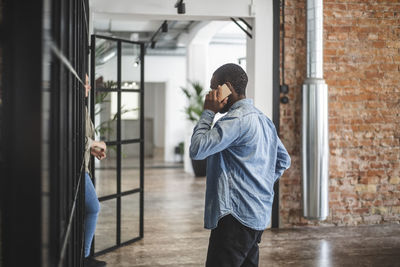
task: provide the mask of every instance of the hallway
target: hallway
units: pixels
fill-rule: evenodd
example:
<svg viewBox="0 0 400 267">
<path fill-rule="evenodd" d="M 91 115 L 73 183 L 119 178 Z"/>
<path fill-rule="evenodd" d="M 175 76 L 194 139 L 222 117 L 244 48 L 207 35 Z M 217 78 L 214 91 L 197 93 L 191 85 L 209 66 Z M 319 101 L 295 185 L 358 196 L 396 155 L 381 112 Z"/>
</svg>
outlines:
<svg viewBox="0 0 400 267">
<path fill-rule="evenodd" d="M 155 266 L 159 265 L 176 266 L 197 266 L 203 262 L 205 258 L 209 232 L 203 228 L 203 213 L 205 186 L 205 178 L 196 178 L 183 172 L 183 169 L 176 169 L 172 168 L 168 169 L 149 169 L 145 168 L 145 186 L 144 239 L 133 244 L 116 250 L 98 258 L 107 261 L 108 266 Z"/>
<path fill-rule="evenodd" d="M 98 257 L 98 259 L 105 260 L 111 266 L 204 266 L 208 242 L 209 232 L 203 228 L 203 211 L 205 184 L 205 178 L 194 178 L 190 175 L 185 174 L 182 169 L 145 169 L 145 206 L 144 239 L 135 243 Z M 300 228 L 265 231 L 260 247 L 260 266 L 396 266 L 400 266 L 400 225 L 374 225 L 376 226 Z"/>
</svg>

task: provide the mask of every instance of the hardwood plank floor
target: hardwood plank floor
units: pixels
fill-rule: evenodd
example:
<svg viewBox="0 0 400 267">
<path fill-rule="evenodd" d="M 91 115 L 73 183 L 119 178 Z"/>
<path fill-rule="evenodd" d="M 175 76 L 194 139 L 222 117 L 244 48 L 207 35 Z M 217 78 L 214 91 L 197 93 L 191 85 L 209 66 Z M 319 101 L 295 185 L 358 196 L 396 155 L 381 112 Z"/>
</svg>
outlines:
<svg viewBox="0 0 400 267">
<path fill-rule="evenodd" d="M 145 200 L 144 239 L 98 257 L 98 259 L 107 261 L 108 266 L 204 266 L 208 244 L 209 232 L 203 228 L 203 219 L 205 184 L 205 178 L 195 178 L 184 173 L 182 169 L 145 169 Z M 260 266 L 386 266 L 400 266 L 400 225 L 387 225 L 348 227 L 296 228 L 295 229 L 265 230 L 260 245 Z"/>
</svg>

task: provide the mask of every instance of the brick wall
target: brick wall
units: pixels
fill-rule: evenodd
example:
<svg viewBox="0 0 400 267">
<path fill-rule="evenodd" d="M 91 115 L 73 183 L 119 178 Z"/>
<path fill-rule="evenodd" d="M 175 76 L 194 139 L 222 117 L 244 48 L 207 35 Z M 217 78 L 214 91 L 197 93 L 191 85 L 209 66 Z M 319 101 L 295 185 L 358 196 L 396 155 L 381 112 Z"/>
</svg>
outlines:
<svg viewBox="0 0 400 267">
<path fill-rule="evenodd" d="M 281 179 L 280 188 L 280 198 L 281 226 L 286 227 L 311 224 L 328 225 L 347 225 L 393 223 L 400 223 L 400 43 L 400 1 L 396 0 L 379 1 L 371 0 L 324 0 L 324 76 L 329 88 L 330 160 L 329 202 L 330 214 L 326 221 L 318 223 L 305 220 L 302 216 L 301 157 L 301 86 L 305 76 L 305 1 L 286 0 L 285 13 L 285 81 L 290 86 L 289 104 L 281 104 L 281 131 L 282 139 L 292 157 L 292 166 Z"/>
</svg>

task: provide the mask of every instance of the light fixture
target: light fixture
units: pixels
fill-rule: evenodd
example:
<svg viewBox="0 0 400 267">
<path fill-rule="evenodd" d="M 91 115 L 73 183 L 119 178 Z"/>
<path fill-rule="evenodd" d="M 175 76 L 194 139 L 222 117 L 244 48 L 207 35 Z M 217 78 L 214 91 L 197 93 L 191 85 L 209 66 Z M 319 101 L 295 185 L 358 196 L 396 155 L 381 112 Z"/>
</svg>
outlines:
<svg viewBox="0 0 400 267">
<path fill-rule="evenodd" d="M 177 9 L 178 14 L 185 14 L 186 10 L 185 9 L 185 3 L 183 3 L 183 0 L 178 0 L 175 5 L 175 9 L 176 7 Z"/>
<path fill-rule="evenodd" d="M 284 104 L 288 104 L 289 102 L 289 98 L 286 96 L 284 96 L 280 98 L 281 103 Z"/>
<path fill-rule="evenodd" d="M 132 33 L 130 36 L 130 41 L 137 41 L 135 42 L 139 41 L 139 33 Z"/>
</svg>

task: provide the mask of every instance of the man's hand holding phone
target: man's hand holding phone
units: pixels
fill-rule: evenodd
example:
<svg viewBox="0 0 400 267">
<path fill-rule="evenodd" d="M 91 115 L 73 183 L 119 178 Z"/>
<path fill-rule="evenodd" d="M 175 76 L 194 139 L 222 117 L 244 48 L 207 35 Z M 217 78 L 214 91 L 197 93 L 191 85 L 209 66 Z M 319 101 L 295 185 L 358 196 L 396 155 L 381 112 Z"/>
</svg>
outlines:
<svg viewBox="0 0 400 267">
<path fill-rule="evenodd" d="M 206 96 L 204 104 L 204 110 L 207 109 L 212 111 L 215 113 L 219 112 L 228 102 L 228 96 L 232 93 L 230 88 L 225 84 L 221 85 L 223 86 L 219 85 L 217 89 L 214 89 L 209 92 Z"/>
</svg>

